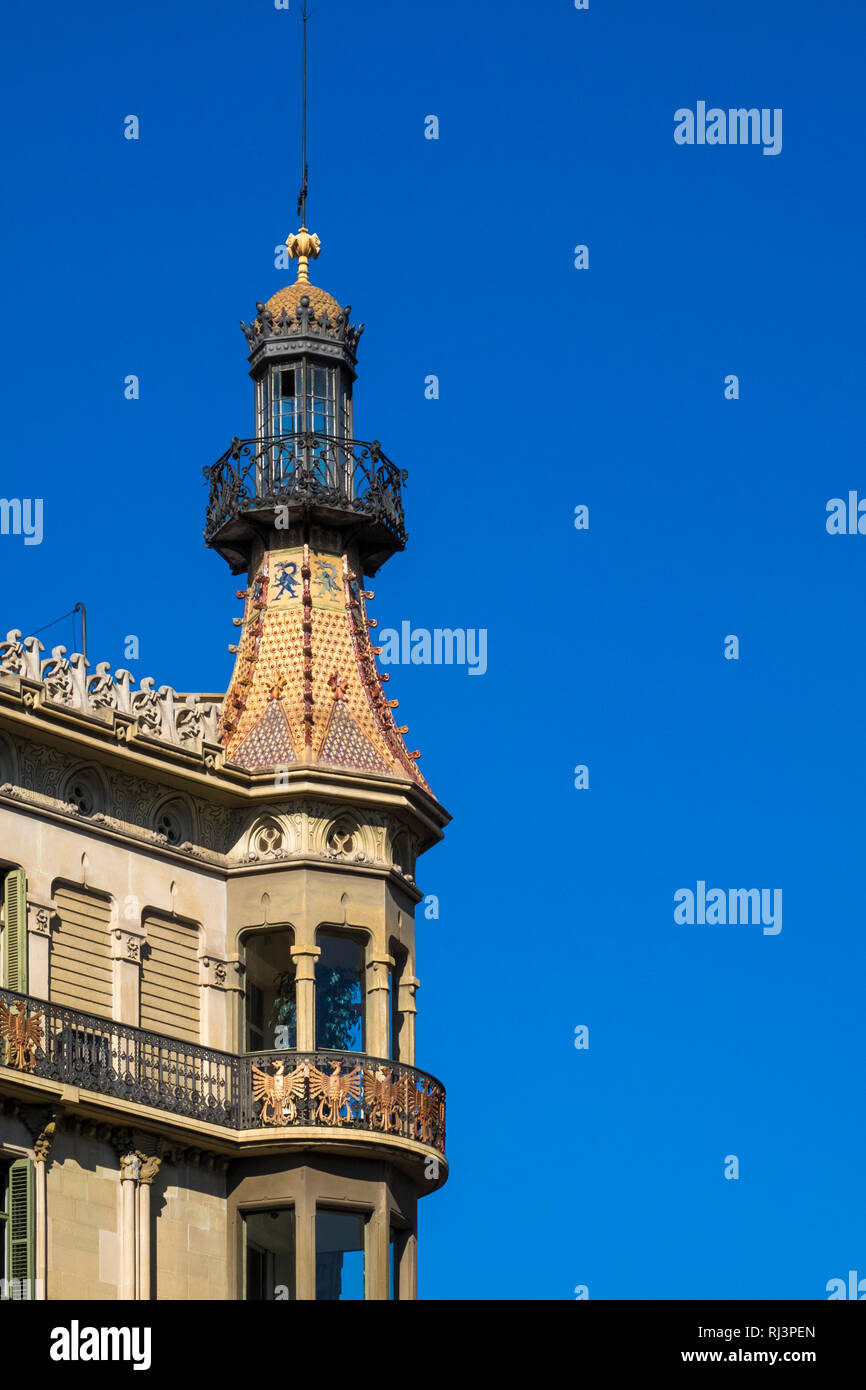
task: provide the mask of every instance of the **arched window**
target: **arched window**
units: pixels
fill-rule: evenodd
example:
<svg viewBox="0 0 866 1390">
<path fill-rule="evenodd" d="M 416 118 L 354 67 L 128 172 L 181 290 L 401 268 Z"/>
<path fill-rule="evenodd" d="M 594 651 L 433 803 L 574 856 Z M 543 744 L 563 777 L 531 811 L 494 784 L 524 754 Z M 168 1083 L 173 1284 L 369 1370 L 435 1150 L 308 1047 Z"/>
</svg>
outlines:
<svg viewBox="0 0 866 1390">
<path fill-rule="evenodd" d="M 322 951 L 315 965 L 315 993 L 316 1047 L 321 1049 L 357 1052 L 363 1052 L 365 1043 L 364 994 L 364 948 L 356 939 L 345 933 L 322 931 L 317 934 L 317 943 Z"/>
<path fill-rule="evenodd" d="M 272 929 L 247 936 L 245 944 L 246 992 L 245 1046 L 247 1051 L 294 1050 L 297 1046 L 297 1019 L 295 977 L 295 966 L 290 953 L 294 934 L 288 929 Z"/>
</svg>

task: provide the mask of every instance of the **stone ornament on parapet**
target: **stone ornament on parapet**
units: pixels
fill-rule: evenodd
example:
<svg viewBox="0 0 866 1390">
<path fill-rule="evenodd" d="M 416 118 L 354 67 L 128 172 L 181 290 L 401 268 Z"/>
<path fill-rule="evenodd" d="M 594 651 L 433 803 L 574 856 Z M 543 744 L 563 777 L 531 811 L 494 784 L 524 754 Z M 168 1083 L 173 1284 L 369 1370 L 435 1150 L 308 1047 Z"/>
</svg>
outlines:
<svg viewBox="0 0 866 1390">
<path fill-rule="evenodd" d="M 10 629 L 0 645 L 0 685 L 17 685 L 23 704 L 33 712 L 47 704 L 79 712 L 104 723 L 115 720 L 115 735 L 119 743 L 128 743 L 137 735 L 162 741 L 193 751 L 207 751 L 209 771 L 219 766 L 217 729 L 222 702 L 179 694 L 168 684 L 155 689 L 153 677 L 144 676 L 134 690 L 134 678 L 128 670 L 119 669 L 112 676 L 109 662 L 98 662 L 93 674 L 82 652 L 68 655 L 63 645 L 53 647 L 50 657 L 42 658 L 43 646 L 35 637 L 23 638 L 19 629 Z"/>
</svg>

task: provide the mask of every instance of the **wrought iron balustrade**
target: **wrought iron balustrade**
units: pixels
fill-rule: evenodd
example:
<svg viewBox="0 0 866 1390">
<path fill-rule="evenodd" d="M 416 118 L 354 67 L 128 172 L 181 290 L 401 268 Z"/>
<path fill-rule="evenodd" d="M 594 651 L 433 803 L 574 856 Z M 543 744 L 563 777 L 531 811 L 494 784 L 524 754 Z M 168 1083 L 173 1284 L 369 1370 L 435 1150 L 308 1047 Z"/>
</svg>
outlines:
<svg viewBox="0 0 866 1390">
<path fill-rule="evenodd" d="M 230 448 L 216 463 L 202 470 L 210 486 L 204 537 L 210 541 L 228 521 L 247 513 L 293 503 L 308 507 L 330 508 L 374 519 L 389 531 L 401 548 L 407 541 L 401 491 L 408 475 L 384 455 L 378 442 L 350 440 L 323 433 L 309 431 L 247 440 L 233 439 Z"/>
<path fill-rule="evenodd" d="M 241 1126 L 320 1126 L 372 1131 L 416 1140 L 444 1151 L 445 1129 L 445 1090 L 435 1078 L 397 1061 L 374 1058 L 362 1054 L 327 1051 L 311 1053 L 271 1051 L 241 1057 Z"/>
<path fill-rule="evenodd" d="M 445 1091 L 436 1078 L 397 1061 L 338 1051 L 301 1052 L 276 1050 L 239 1055 L 218 1051 L 21 994 L 0 989 L 0 1066 L 175 1114 L 239 1130 L 308 1127 L 363 1131 L 412 1139 L 445 1152 Z"/>
<path fill-rule="evenodd" d="M 0 991 L 0 1061 L 17 1070 L 172 1113 L 234 1128 L 238 1118 L 238 1057 L 27 996 Z"/>
</svg>

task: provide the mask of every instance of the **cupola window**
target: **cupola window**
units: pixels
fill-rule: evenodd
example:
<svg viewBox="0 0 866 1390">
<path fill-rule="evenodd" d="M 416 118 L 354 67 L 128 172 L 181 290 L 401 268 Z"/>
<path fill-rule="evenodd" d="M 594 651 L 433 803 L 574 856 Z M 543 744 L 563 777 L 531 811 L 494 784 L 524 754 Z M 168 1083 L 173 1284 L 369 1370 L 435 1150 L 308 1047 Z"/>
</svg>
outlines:
<svg viewBox="0 0 866 1390">
<path fill-rule="evenodd" d="M 257 434 L 260 439 L 290 435 L 305 431 L 334 436 L 339 425 L 342 433 L 347 433 L 349 425 L 349 404 L 341 384 L 337 382 L 337 369 L 303 360 L 290 367 L 274 367 L 259 381 L 257 391 Z"/>
</svg>

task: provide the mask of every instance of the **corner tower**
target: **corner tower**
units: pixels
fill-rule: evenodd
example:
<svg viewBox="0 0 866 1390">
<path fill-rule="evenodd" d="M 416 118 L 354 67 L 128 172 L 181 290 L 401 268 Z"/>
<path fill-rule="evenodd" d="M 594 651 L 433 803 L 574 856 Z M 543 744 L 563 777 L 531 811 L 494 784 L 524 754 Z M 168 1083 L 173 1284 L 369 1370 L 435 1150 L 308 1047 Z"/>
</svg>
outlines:
<svg viewBox="0 0 866 1390">
<path fill-rule="evenodd" d="M 447 819 L 417 765 L 420 753 L 408 747 L 376 660 L 365 580 L 407 542 L 401 492 L 407 476 L 384 453 L 380 443 L 353 437 L 353 392 L 361 327 L 351 323 L 351 309 L 309 281 L 309 265 L 322 251 L 319 238 L 303 227 L 285 243 L 297 267 L 296 281 L 257 306 L 254 320 L 243 324 L 253 385 L 255 433 L 233 443 L 207 474 L 210 487 L 205 538 L 244 579 L 232 676 L 217 727 L 226 762 L 268 801 L 250 839 L 247 871 L 231 885 L 228 908 L 244 978 L 240 1032 L 249 1084 L 263 1128 L 290 1141 L 295 1164 L 304 1174 L 306 1238 L 298 1224 L 294 1179 L 275 1161 L 270 1184 L 255 1170 L 237 1171 L 232 1205 L 247 1228 L 244 1282 L 246 1297 L 268 1297 L 288 1236 L 283 1201 L 292 1200 L 299 1297 L 337 1297 L 353 1260 L 365 1260 L 368 1297 L 415 1297 L 416 1198 L 444 1182 L 444 1092 L 438 1081 L 415 1072 L 415 906 L 421 898 L 414 876 L 417 856 L 440 838 Z M 309 1121 L 301 1159 L 294 1087 Z M 266 1194 L 275 1204 L 270 1222 L 259 1222 L 253 1208 Z M 348 1207 L 334 1197 L 352 1190 Z"/>
</svg>

